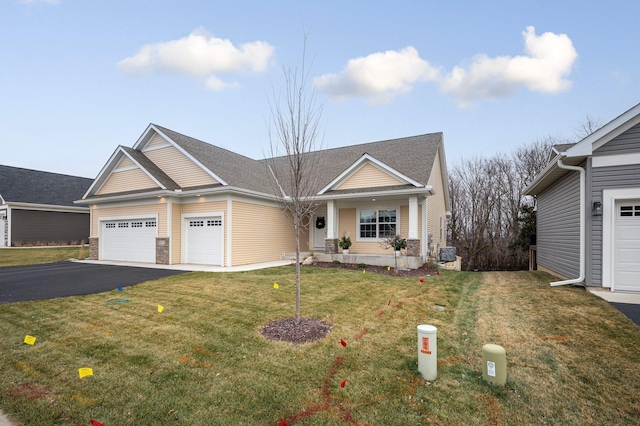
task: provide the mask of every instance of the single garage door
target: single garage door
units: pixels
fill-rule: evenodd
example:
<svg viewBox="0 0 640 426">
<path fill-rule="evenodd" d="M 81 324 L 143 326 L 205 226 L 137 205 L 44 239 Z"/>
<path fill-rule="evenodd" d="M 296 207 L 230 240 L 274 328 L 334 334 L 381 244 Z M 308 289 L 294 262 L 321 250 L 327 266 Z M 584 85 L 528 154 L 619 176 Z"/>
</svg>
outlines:
<svg viewBox="0 0 640 426">
<path fill-rule="evenodd" d="M 105 221 L 101 223 L 101 234 L 100 238 L 101 244 L 99 256 L 101 260 L 109 260 L 138 262 L 155 263 L 155 247 L 157 232 L 157 224 L 155 219 L 151 218 L 147 219 L 140 219 Z"/>
<path fill-rule="evenodd" d="M 640 291 L 640 200 L 626 200 L 624 201 L 618 201 L 616 205 L 616 219 L 614 249 L 614 290 L 629 291 Z"/>
<path fill-rule="evenodd" d="M 223 226 L 221 217 L 185 218 L 186 232 L 186 263 L 193 264 L 222 265 L 223 243 Z"/>
</svg>

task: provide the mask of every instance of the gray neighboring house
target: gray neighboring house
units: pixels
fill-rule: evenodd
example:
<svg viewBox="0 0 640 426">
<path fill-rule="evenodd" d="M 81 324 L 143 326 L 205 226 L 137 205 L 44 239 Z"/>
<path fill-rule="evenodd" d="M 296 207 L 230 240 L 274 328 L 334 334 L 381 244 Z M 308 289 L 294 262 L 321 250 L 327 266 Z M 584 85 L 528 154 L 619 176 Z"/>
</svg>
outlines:
<svg viewBox="0 0 640 426">
<path fill-rule="evenodd" d="M 525 194 L 535 196 L 537 200 L 537 257 L 538 269 L 551 273 L 564 281 L 550 283 L 556 285 L 579 283 L 587 285 L 608 288 L 612 291 L 640 291 L 640 103 L 575 144 L 555 147 L 551 161 L 526 189 Z"/>
<path fill-rule="evenodd" d="M 0 165 L 0 247 L 31 245 L 42 245 L 88 241 L 89 233 L 90 216 L 88 207 L 75 205 L 74 200 L 81 198 L 93 181 L 93 179 Z"/>
</svg>

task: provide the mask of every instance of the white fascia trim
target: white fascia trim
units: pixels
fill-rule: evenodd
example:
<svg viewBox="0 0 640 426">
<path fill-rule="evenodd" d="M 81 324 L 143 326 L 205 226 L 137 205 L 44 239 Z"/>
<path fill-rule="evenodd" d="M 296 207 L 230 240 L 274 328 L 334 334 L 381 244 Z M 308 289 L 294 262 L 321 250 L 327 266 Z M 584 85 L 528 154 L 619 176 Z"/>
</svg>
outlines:
<svg viewBox="0 0 640 426">
<path fill-rule="evenodd" d="M 141 143 L 141 139 L 151 130 L 153 130 L 164 139 L 198 166 L 217 181 L 224 186 L 230 185 L 219 176 L 205 166 L 199 161 L 185 150 L 181 146 L 175 142 L 161 131 L 151 124 L 150 124 L 148 129 L 134 146 L 134 147 L 138 147 Z"/>
<path fill-rule="evenodd" d="M 365 198 L 389 196 L 400 195 L 424 195 L 425 197 L 437 194 L 431 185 L 428 185 L 420 188 L 416 188 L 400 190 L 386 190 L 360 193 L 328 194 L 315 197 L 314 200 L 319 200 L 352 199 Z"/>
<path fill-rule="evenodd" d="M 98 174 L 91 185 L 87 190 L 81 199 L 85 199 L 92 192 L 94 188 L 101 179 L 107 172 L 109 170 L 115 168 L 114 160 L 117 154 L 121 151 L 119 146 L 118 146 Z M 104 180 L 106 183 L 106 178 Z M 103 185 L 101 183 L 100 187 Z"/>
<path fill-rule="evenodd" d="M 12 202 L 7 204 L 7 206 L 13 209 L 27 210 L 50 211 L 60 212 L 83 213 L 88 213 L 89 211 L 87 207 L 61 206 L 57 205 L 53 205 L 30 203 L 14 203 Z"/>
<path fill-rule="evenodd" d="M 417 187 L 423 187 L 423 185 L 387 165 L 368 154 L 363 154 L 360 158 L 344 171 L 337 177 L 321 190 L 318 194 L 321 195 L 330 189 L 346 180 L 354 174 L 367 163 L 371 163 L 383 171 L 387 172 L 395 178 L 406 183 L 411 184 Z"/>
<path fill-rule="evenodd" d="M 130 194 L 109 196 L 75 201 L 78 204 L 95 204 L 108 203 L 116 201 L 141 200 L 151 198 L 174 197 L 183 198 L 198 195 L 217 195 L 226 193 L 247 195 L 256 198 L 272 201 L 277 201 L 277 198 L 271 195 L 251 190 L 229 186 L 224 187 L 220 187 L 192 190 L 159 190 L 141 193 L 134 193 Z"/>
<path fill-rule="evenodd" d="M 606 167 L 628 165 L 633 165 L 640 164 L 640 153 L 632 153 L 630 154 L 621 154 L 601 156 L 596 156 L 592 157 L 592 167 L 597 168 L 602 167 Z"/>
<path fill-rule="evenodd" d="M 613 257 L 615 241 L 614 234 L 614 224 L 617 216 L 616 207 L 617 200 L 636 199 L 640 198 L 640 188 L 624 188 L 622 189 L 604 189 L 602 193 L 603 201 L 602 232 L 602 286 L 606 288 L 610 288 L 613 293 L 614 289 L 614 264 Z"/>
<path fill-rule="evenodd" d="M 0 205 L 6 204 L 5 200 L 4 199 L 0 193 Z"/>
<path fill-rule="evenodd" d="M 553 161 L 550 162 L 534 179 L 523 191 L 523 195 L 534 195 L 532 193 L 541 182 L 553 171 L 558 168 L 559 168 L 557 162 L 558 156 L 556 156 Z"/>
<path fill-rule="evenodd" d="M 566 157 L 572 157 L 587 156 L 592 155 L 593 151 L 599 148 L 614 138 L 623 133 L 640 122 L 640 104 L 638 104 L 605 125 L 590 135 L 586 137 L 566 151 Z"/>
</svg>

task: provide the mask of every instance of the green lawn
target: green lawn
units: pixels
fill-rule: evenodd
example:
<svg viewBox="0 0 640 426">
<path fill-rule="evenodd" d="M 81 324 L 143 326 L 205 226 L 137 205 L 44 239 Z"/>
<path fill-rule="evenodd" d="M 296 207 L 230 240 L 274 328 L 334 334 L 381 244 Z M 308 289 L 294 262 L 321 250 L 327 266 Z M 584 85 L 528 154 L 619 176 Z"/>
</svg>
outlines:
<svg viewBox="0 0 640 426">
<path fill-rule="evenodd" d="M 4 248 L 0 249 L 0 267 L 39 264 L 66 261 L 72 258 L 79 259 L 88 257 L 88 247 L 84 246 L 67 246 L 65 247 L 44 247 L 22 248 Z"/>
<path fill-rule="evenodd" d="M 536 273 L 477 273 L 445 272 L 439 277 L 425 277 L 425 282 L 358 272 L 304 268 L 302 280 L 302 314 L 332 323 L 333 330 L 323 341 L 299 346 L 265 340 L 259 332 L 262 325 L 274 319 L 293 315 L 295 278 L 293 268 L 284 267 L 245 273 L 191 273 L 96 295 L 0 305 L 0 372 L 0 407 L 25 425 L 88 425 L 91 418 L 108 425 L 276 425 L 285 418 L 289 425 L 561 425 L 636 425 L 640 423 L 640 329 L 607 303 L 577 288 L 549 288 L 549 276 Z M 417 370 L 416 325 L 432 324 L 438 327 L 438 378 L 432 382 L 422 381 Z M 497 343 L 507 348 L 508 386 L 493 389 L 482 381 L 481 348 L 484 343 Z M 79 379 L 78 368 L 92 367 L 94 375 Z M 26 334 L 38 338 L 33 346 L 22 343 Z"/>
</svg>

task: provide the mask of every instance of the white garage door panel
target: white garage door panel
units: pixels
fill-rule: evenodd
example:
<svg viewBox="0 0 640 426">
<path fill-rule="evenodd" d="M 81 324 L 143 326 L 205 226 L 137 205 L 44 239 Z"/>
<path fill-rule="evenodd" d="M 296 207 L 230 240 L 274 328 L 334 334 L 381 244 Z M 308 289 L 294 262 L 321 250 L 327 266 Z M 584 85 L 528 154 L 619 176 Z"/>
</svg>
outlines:
<svg viewBox="0 0 640 426">
<path fill-rule="evenodd" d="M 640 291 L 640 200 L 627 200 L 618 202 L 616 210 L 615 243 L 614 254 L 614 278 L 615 280 L 614 289 L 624 291 Z"/>
<path fill-rule="evenodd" d="M 4 219 L 0 219 L 0 247 L 5 246 L 5 221 Z"/>
<path fill-rule="evenodd" d="M 223 249 L 222 245 L 223 229 L 221 217 L 205 217 L 203 218 L 194 218 L 186 219 L 186 235 L 187 239 L 186 244 L 186 262 L 192 264 L 222 265 Z"/>
<path fill-rule="evenodd" d="M 147 219 L 123 220 L 103 222 L 101 226 L 101 249 L 100 258 L 104 260 L 111 260 L 136 262 L 155 263 L 155 244 L 157 233 L 157 224 L 155 219 L 151 218 Z"/>
</svg>

